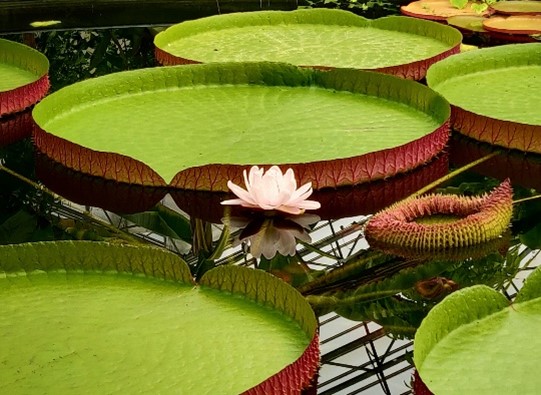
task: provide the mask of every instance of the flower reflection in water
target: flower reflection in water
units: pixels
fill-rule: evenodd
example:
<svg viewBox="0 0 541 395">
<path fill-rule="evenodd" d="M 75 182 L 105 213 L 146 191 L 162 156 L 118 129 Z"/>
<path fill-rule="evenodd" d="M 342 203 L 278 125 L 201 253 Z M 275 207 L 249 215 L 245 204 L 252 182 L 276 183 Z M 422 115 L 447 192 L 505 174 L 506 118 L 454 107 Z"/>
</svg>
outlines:
<svg viewBox="0 0 541 395">
<path fill-rule="evenodd" d="M 296 253 L 296 248 L 298 241 L 308 242 L 312 241 L 308 233 L 310 225 L 314 224 L 320 220 L 319 216 L 306 214 L 297 216 L 269 215 L 262 213 L 256 213 L 250 217 L 227 217 L 222 219 L 222 222 L 234 229 L 241 229 L 240 233 L 235 238 L 233 242 L 234 247 L 244 242 L 250 245 L 250 254 L 258 259 L 262 256 L 267 259 L 271 259 L 275 257 L 277 253 L 284 256 L 294 256 Z"/>
<path fill-rule="evenodd" d="M 265 172 L 265 170 L 256 166 L 252 166 L 248 174 L 245 169 L 243 172 L 246 190 L 230 181 L 228 181 L 228 188 L 239 198 L 222 201 L 222 205 L 240 205 L 244 207 L 266 210 L 274 210 L 283 212 L 294 215 L 298 215 L 303 214 L 305 210 L 312 210 L 320 208 L 320 203 L 306 199 L 312 194 L 312 188 L 311 183 L 306 183 L 297 189 L 297 184 L 293 170 L 289 168 L 284 174 L 278 166 L 273 166 Z"/>
</svg>

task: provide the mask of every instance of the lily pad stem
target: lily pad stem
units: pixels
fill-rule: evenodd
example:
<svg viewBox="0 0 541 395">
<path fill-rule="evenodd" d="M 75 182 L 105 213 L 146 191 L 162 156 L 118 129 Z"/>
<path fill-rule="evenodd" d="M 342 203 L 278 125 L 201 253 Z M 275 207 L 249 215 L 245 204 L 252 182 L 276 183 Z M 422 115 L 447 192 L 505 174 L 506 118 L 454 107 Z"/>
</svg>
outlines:
<svg viewBox="0 0 541 395">
<path fill-rule="evenodd" d="M 414 198 L 422 195 L 441 184 L 451 179 L 457 175 L 462 173 L 486 161 L 499 154 L 498 150 L 493 152 L 474 161 L 466 165 L 459 168 L 444 176 L 427 185 L 416 192 L 409 196 L 409 198 Z"/>
</svg>

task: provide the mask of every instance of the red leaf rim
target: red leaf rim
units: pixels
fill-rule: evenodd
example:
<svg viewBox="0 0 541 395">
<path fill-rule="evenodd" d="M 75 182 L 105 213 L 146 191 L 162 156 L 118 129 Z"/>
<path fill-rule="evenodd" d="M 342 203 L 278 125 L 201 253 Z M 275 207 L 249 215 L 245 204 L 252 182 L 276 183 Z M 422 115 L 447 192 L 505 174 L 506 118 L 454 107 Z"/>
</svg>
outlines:
<svg viewBox="0 0 541 395">
<path fill-rule="evenodd" d="M 312 380 L 319 368 L 320 355 L 319 348 L 319 335 L 316 333 L 309 345 L 302 355 L 296 361 L 258 385 L 242 393 L 242 395 L 256 395 L 285 394 L 296 393 L 311 386 L 313 384 Z M 298 392 L 291 392 L 293 388 Z"/>
<path fill-rule="evenodd" d="M 366 182 L 379 180 L 409 171 L 422 164 L 427 163 L 446 147 L 449 137 L 449 121 L 447 121 L 433 132 L 418 139 L 400 146 L 349 158 L 307 163 L 283 164 L 279 166 L 284 172 L 288 167 L 294 170 L 299 186 L 310 181 L 314 190 L 325 188 L 332 188 L 349 185 L 356 185 Z M 230 180 L 239 185 L 243 185 L 243 179 L 242 172 L 248 167 L 243 165 L 228 165 L 212 164 L 199 167 L 193 167 L 179 172 L 173 179 L 170 185 L 175 188 L 217 191 L 228 191 L 227 181 Z M 268 169 L 271 164 L 260 165 Z"/>
<path fill-rule="evenodd" d="M 359 215 L 372 214 L 397 201 L 408 196 L 412 193 L 431 182 L 447 174 L 448 170 L 448 155 L 444 153 L 427 164 L 419 167 L 405 174 L 353 187 L 345 187 L 334 189 L 327 189 L 316 191 L 311 195 L 310 199 L 321 203 L 321 209 L 308 212 L 317 215 L 322 219 L 336 219 Z M 173 199 L 179 208 L 192 217 L 202 219 L 208 222 L 219 223 L 224 216 L 226 207 L 219 204 L 233 195 L 219 192 L 198 191 L 177 189 L 170 192 Z M 230 216 L 249 216 L 250 210 L 241 208 L 237 206 L 228 206 L 226 210 L 231 210 Z"/>
<path fill-rule="evenodd" d="M 167 186 L 163 178 L 147 165 L 142 162 L 127 156 L 115 153 L 95 151 L 51 134 L 43 130 L 38 126 L 34 124 L 33 137 L 34 145 L 38 150 L 54 161 L 76 171 L 89 175 L 101 177 L 107 180 L 153 187 L 163 187 Z"/>
<path fill-rule="evenodd" d="M 121 214 L 130 214 L 145 211 L 156 205 L 168 192 L 166 188 L 159 188 L 118 182 L 78 172 L 66 167 L 59 163 L 55 162 L 43 154 L 37 153 L 35 169 L 37 178 L 50 190 L 71 201 L 79 204 L 97 207 Z"/>
<path fill-rule="evenodd" d="M 431 160 L 446 147 L 449 137 L 449 121 L 447 121 L 431 133 L 404 145 L 355 157 L 334 160 L 280 165 L 282 169 L 293 168 L 299 185 L 312 181 L 313 190 L 359 184 L 382 179 L 409 171 Z M 156 187 L 168 186 L 159 174 L 142 162 L 121 154 L 95 151 L 53 135 L 35 126 L 33 132 L 33 138 L 36 149 L 52 160 L 78 172 L 119 182 Z M 227 185 L 228 180 L 243 186 L 243 172 L 249 166 L 228 164 L 211 164 L 186 169 L 179 172 L 172 180 L 169 186 L 180 189 L 216 191 L 229 192 Z M 272 165 L 261 165 L 268 168 Z"/>
<path fill-rule="evenodd" d="M 474 113 L 452 105 L 451 122 L 453 129 L 467 136 L 480 141 L 507 148 L 516 149 L 527 152 L 541 153 L 541 126 L 525 124 L 510 121 L 500 120 Z"/>
<path fill-rule="evenodd" d="M 5 118 L 0 118 L 0 148 L 31 136 L 32 132 L 33 122 L 31 112 L 29 110 L 19 113 L 13 114 Z"/>
<path fill-rule="evenodd" d="M 43 98 L 47 93 L 50 86 L 48 75 L 48 73 L 37 80 L 33 82 L 8 91 L 0 92 L 0 117 L 21 111 L 33 105 Z"/>
</svg>

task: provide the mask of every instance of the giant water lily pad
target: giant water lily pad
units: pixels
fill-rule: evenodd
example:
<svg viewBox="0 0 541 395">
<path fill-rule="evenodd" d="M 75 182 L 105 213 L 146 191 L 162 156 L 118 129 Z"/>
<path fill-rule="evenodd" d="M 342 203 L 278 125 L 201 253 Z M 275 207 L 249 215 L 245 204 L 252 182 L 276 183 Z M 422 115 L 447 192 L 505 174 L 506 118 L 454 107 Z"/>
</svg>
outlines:
<svg viewBox="0 0 541 395">
<path fill-rule="evenodd" d="M 539 105 L 541 98 L 541 45 L 534 43 L 508 45 L 459 54 L 432 66 L 427 73 L 427 82 L 429 86 L 447 98 L 452 105 L 452 127 L 461 133 L 473 138 L 496 145 L 532 152 L 541 153 L 541 113 Z"/>
<path fill-rule="evenodd" d="M 357 184 L 404 172 L 428 161 L 444 148 L 448 138 L 449 106 L 443 98 L 421 84 L 380 73 L 339 69 L 327 72 L 274 63 L 228 63 L 158 68 L 119 73 L 82 82 L 63 89 L 49 96 L 34 109 L 33 116 L 38 126 L 34 134 L 34 141 L 38 149 L 52 159 L 80 172 L 122 182 L 153 186 L 170 186 L 187 189 L 227 191 L 227 180 L 242 183 L 242 171 L 252 165 L 275 164 L 293 168 L 300 183 L 312 182 L 314 189 Z"/>
<path fill-rule="evenodd" d="M 165 394 L 191 393 L 240 394 L 297 393 L 308 384 L 318 365 L 317 321 L 308 304 L 298 292 L 278 279 L 264 272 L 238 267 L 221 267 L 206 273 L 195 287 L 187 265 L 175 255 L 155 248 L 111 245 L 93 242 L 53 242 L 0 247 L 0 294 L 2 301 L 0 320 L 2 351 L 0 355 L 0 392 L 8 394 L 41 392 L 45 388 L 52 393 L 136 393 L 147 392 Z"/>
<path fill-rule="evenodd" d="M 526 14 L 531 15 L 541 15 L 541 2 L 537 1 L 521 0 L 508 0 L 506 1 L 500 1 L 495 3 L 490 7 L 500 14 L 515 15 L 522 15 Z"/>
<path fill-rule="evenodd" d="M 350 68 L 377 70 L 408 78 L 419 79 L 424 77 L 427 66 L 451 54 L 458 52 L 461 39 L 460 33 L 449 27 L 424 21 L 394 16 L 371 21 L 346 11 L 325 9 L 312 9 L 289 12 L 273 11 L 220 15 L 182 23 L 169 28 L 155 37 L 157 59 L 164 65 L 234 61 L 280 61 L 302 66 L 325 68 Z"/>
<path fill-rule="evenodd" d="M 541 322 L 541 269 L 537 268 L 530 276 L 512 304 L 501 294 L 484 285 L 478 285 L 455 292 L 447 297 L 429 312 L 416 333 L 414 347 L 414 361 L 421 377 L 432 392 L 439 395 L 474 393 L 499 394 L 505 393 L 536 394 L 541 385 L 541 376 L 531 373 L 531 367 L 541 363 L 541 343 L 539 339 L 539 326 Z"/>
<path fill-rule="evenodd" d="M 23 110 L 35 103 L 45 95 L 49 87 L 48 74 L 49 64 L 47 58 L 39 52 L 25 45 L 0 38 L 0 117 Z"/>
<path fill-rule="evenodd" d="M 488 19 L 483 22 L 483 26 L 486 30 L 508 34 L 522 34 L 526 35 L 541 34 L 541 15 L 528 15 L 520 16 L 501 17 L 495 17 Z"/>
</svg>

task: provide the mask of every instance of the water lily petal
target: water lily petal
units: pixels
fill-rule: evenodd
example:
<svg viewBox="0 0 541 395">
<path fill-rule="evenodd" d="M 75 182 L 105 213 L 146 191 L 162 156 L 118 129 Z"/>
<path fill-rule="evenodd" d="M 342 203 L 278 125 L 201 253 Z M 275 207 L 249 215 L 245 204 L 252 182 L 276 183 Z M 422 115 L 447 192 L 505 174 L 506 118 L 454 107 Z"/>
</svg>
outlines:
<svg viewBox="0 0 541 395">
<path fill-rule="evenodd" d="M 257 166 L 252 166 L 250 169 L 248 177 L 247 178 L 246 170 L 243 171 L 243 174 L 246 187 L 248 192 L 252 195 L 253 185 L 257 185 L 259 182 L 264 172 L 264 170 L 262 167 L 261 169 Z"/>
<path fill-rule="evenodd" d="M 312 189 L 311 182 L 308 182 L 303 185 L 298 189 L 295 190 L 292 194 L 290 200 L 290 202 L 298 201 L 307 199 L 312 193 Z"/>
<path fill-rule="evenodd" d="M 281 205 L 281 206 L 274 208 L 277 210 L 286 213 L 294 215 L 298 215 L 303 214 L 305 210 L 296 206 Z"/>
<path fill-rule="evenodd" d="M 228 181 L 227 185 L 228 187 L 237 197 L 253 206 L 257 206 L 257 202 L 248 191 L 245 190 L 241 187 L 233 183 L 232 181 Z M 223 201 L 222 204 L 224 204 Z"/>
<path fill-rule="evenodd" d="M 321 204 L 317 201 L 311 200 L 305 200 L 296 205 L 299 207 L 299 208 L 307 210 L 315 210 L 321 208 Z"/>
<path fill-rule="evenodd" d="M 290 167 L 284 175 L 283 180 L 283 184 L 284 186 L 287 190 L 292 192 L 292 196 L 297 189 L 297 184 L 295 176 L 293 171 Z"/>
</svg>

